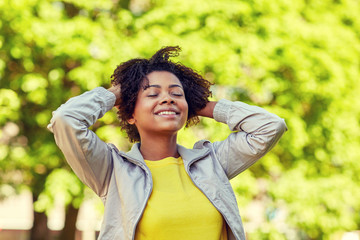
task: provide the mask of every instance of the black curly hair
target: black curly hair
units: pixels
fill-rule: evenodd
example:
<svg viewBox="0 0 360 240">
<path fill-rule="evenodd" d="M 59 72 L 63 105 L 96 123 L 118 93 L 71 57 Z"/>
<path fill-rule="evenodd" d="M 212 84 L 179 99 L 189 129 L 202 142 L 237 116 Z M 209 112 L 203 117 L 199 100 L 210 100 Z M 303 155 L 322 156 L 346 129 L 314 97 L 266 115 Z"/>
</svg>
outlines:
<svg viewBox="0 0 360 240">
<path fill-rule="evenodd" d="M 121 88 L 121 97 L 117 114 L 120 121 L 121 128 L 126 131 L 130 142 L 136 142 L 140 141 L 140 136 L 135 125 L 129 124 L 127 120 L 131 118 L 134 111 L 138 93 L 142 86 L 144 79 L 147 79 L 147 75 L 154 71 L 166 71 L 175 75 L 180 81 L 184 89 L 185 97 L 188 104 L 188 118 L 186 124 L 186 128 L 199 122 L 197 114 L 198 111 L 205 107 L 209 100 L 208 99 L 211 95 L 210 87 L 211 83 L 193 70 L 180 63 L 175 63 L 170 61 L 169 58 L 178 56 L 181 49 L 179 46 L 168 46 L 160 49 L 149 59 L 142 59 L 138 58 L 130 60 L 120 64 L 115 70 L 111 77 L 111 82 L 113 86 L 120 84 Z"/>
</svg>

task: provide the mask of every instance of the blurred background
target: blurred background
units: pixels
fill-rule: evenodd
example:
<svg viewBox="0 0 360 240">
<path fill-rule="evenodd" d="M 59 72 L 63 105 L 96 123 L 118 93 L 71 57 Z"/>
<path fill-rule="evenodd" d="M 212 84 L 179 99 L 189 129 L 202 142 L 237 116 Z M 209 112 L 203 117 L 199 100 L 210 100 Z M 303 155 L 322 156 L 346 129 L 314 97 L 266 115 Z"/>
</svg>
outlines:
<svg viewBox="0 0 360 240">
<path fill-rule="evenodd" d="M 53 136 L 46 128 L 52 112 L 69 98 L 99 86 L 109 87 L 111 74 L 119 63 L 137 57 L 149 57 L 163 46 L 178 45 L 183 48 L 181 55 L 174 60 L 193 68 L 212 82 L 213 99 L 227 98 L 261 106 L 285 119 L 289 130 L 274 149 L 255 165 L 231 181 L 236 193 L 248 240 L 269 239 L 294 239 L 359 240 L 360 221 L 360 6 L 360 0 L 121 0 L 0 0 L 0 240 L 95 239 L 101 223 L 103 208 L 99 199 L 75 177 L 55 143 Z M 212 141 L 223 140 L 230 132 L 227 126 L 208 119 L 202 119 L 200 125 L 180 131 L 179 138 L 181 144 L 191 147 L 196 140 L 206 138 Z M 126 152 L 131 146 L 124 133 L 119 129 L 115 111 L 110 111 L 91 128 L 99 137 Z"/>
</svg>

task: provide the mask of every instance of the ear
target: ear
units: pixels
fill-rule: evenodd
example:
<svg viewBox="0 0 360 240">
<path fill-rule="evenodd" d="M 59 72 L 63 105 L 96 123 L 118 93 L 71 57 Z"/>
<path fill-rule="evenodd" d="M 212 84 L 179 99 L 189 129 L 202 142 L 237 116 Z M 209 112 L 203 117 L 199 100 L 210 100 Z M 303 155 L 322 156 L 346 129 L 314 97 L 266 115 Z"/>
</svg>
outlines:
<svg viewBox="0 0 360 240">
<path fill-rule="evenodd" d="M 127 122 L 132 125 L 136 124 L 135 123 L 135 119 L 136 118 L 132 117 L 128 119 Z"/>
</svg>

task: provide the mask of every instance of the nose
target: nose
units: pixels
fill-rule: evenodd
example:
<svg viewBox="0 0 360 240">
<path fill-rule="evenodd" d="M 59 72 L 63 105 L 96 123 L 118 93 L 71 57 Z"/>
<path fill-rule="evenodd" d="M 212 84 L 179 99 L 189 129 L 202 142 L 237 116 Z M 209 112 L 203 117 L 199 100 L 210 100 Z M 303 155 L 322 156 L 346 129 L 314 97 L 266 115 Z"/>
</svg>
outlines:
<svg viewBox="0 0 360 240">
<path fill-rule="evenodd" d="M 164 94 L 163 98 L 161 100 L 161 104 L 174 104 L 176 103 L 174 99 L 168 94 Z"/>
</svg>

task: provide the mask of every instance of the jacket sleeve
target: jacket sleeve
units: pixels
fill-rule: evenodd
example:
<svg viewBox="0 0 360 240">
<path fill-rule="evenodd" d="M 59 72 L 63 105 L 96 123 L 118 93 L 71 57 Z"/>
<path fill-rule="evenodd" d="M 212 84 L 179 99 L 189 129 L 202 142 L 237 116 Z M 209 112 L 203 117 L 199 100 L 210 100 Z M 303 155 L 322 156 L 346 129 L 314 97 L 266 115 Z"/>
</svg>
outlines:
<svg viewBox="0 0 360 240">
<path fill-rule="evenodd" d="M 114 94 L 101 87 L 99 87 L 72 98 L 62 105 L 54 112 L 48 128 L 54 135 L 56 143 L 63 153 L 67 161 L 73 170 L 80 179 L 100 196 L 106 195 L 108 182 L 112 171 L 111 148 L 105 142 L 101 141 L 95 133 L 87 128 L 91 126 L 109 110 L 113 107 L 116 99 Z"/>
<path fill-rule="evenodd" d="M 284 120 L 274 114 L 268 112 L 262 108 L 255 106 L 251 106 L 242 102 L 233 102 L 223 99 L 216 104 L 214 111 L 214 120 L 227 124 L 233 132 L 223 141 L 213 143 L 213 148 L 218 159 L 229 179 L 234 177 L 248 168 L 273 148 L 287 128 Z"/>
</svg>

